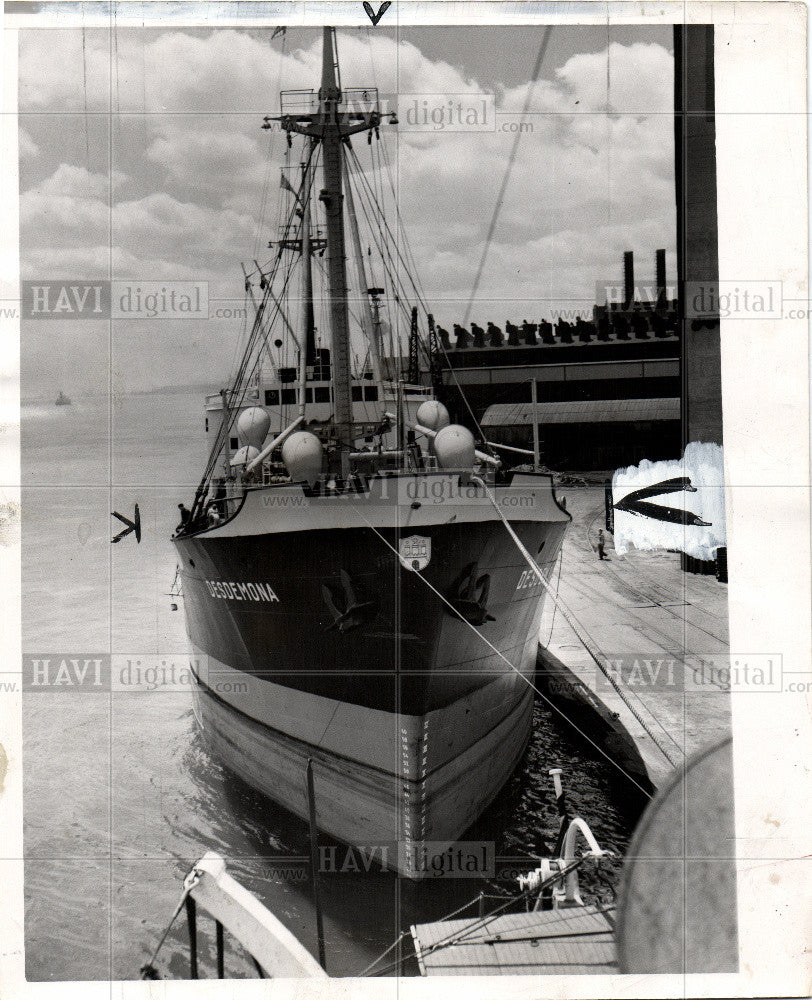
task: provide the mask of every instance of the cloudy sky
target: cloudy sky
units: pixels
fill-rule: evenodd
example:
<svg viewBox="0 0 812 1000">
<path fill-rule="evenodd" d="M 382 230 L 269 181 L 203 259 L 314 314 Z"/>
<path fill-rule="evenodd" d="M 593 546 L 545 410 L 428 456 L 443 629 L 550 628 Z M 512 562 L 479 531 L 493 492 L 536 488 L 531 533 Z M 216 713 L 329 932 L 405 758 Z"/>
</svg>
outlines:
<svg viewBox="0 0 812 1000">
<path fill-rule="evenodd" d="M 262 204 L 265 190 L 275 202 L 285 137 L 259 129 L 262 116 L 277 111 L 279 90 L 318 86 L 321 33 L 297 28 L 273 40 L 266 29 L 125 29 L 21 31 L 19 100 L 20 110 L 21 265 L 24 278 L 98 278 L 207 281 L 212 305 L 242 305 L 241 262 L 268 258 L 267 241 L 274 236 L 276 209 Z M 478 321 L 550 317 L 558 308 L 592 309 L 597 281 L 621 278 L 623 250 L 635 249 L 638 280 L 653 280 L 655 248 L 667 248 L 669 275 L 675 271 L 671 30 L 556 27 L 553 31 L 528 118 L 533 130 L 523 135 L 471 319 Z M 515 136 L 501 128 L 520 119 L 543 28 L 362 29 L 338 32 L 343 85 L 376 85 L 382 93 L 427 95 L 494 94 L 496 130 L 415 132 L 385 127 L 403 214 L 424 290 L 439 322 L 448 327 L 463 318 L 487 230 Z M 107 323 L 24 323 L 23 392 L 47 395 L 60 387 L 75 392 L 105 386 L 110 363 L 118 388 L 135 390 L 170 384 L 220 382 L 233 361 L 240 334 L 240 320 L 212 319 L 202 322 L 136 320 Z"/>
</svg>

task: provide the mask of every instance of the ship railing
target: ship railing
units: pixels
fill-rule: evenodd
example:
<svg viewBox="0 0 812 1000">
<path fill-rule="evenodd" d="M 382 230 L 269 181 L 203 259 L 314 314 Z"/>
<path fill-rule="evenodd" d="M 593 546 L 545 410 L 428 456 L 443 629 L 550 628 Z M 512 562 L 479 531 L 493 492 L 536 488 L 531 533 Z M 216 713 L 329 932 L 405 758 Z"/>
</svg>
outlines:
<svg viewBox="0 0 812 1000">
<path fill-rule="evenodd" d="M 338 113 L 353 116 L 366 117 L 380 112 L 380 105 L 377 87 L 353 87 L 342 90 L 342 99 L 338 105 Z"/>
<path fill-rule="evenodd" d="M 205 405 L 207 409 L 222 409 L 222 395 L 218 392 L 205 395 Z M 255 387 L 247 387 L 241 394 L 241 399 L 252 402 L 256 402 L 259 398 L 259 389 Z"/>
<path fill-rule="evenodd" d="M 380 103 L 378 89 L 374 87 L 352 87 L 343 89 L 337 108 L 338 114 L 353 119 L 364 119 L 380 114 Z M 285 90 L 280 92 L 280 116 L 293 118 L 314 114 L 319 111 L 319 99 L 317 91 L 313 89 Z"/>
<path fill-rule="evenodd" d="M 420 961 L 433 952 L 467 943 L 480 944 L 486 928 L 501 916 L 507 915 L 523 900 L 529 913 L 533 894 L 538 894 L 538 899 L 545 901 L 546 905 L 536 905 L 533 910 L 556 908 L 556 895 L 566 891 L 560 889 L 560 884 L 577 875 L 577 871 L 589 860 L 598 857 L 615 857 L 609 852 L 602 852 L 597 855 L 587 852 L 583 856 L 575 858 L 559 870 L 551 870 L 540 878 L 532 878 L 536 873 L 519 877 L 519 882 L 530 880 L 518 895 L 503 896 L 482 892 L 462 905 L 431 924 L 436 928 L 447 922 L 454 921 L 454 929 L 446 935 L 432 941 L 431 945 L 421 945 L 416 925 L 411 925 L 410 932 L 414 945 L 414 953 L 403 954 L 386 966 L 379 967 L 383 959 L 407 938 L 406 930 L 380 955 L 361 972 L 360 976 L 382 976 L 398 970 L 409 958 Z M 478 914 L 458 928 L 456 918 L 475 905 Z M 486 900 L 492 900 L 498 903 L 497 907 L 487 910 Z M 613 908 L 600 906 L 602 912 L 607 913 Z M 577 906 L 585 906 L 578 896 Z"/>
<path fill-rule="evenodd" d="M 206 911 L 215 922 L 217 978 L 225 978 L 225 930 L 229 933 L 250 956 L 261 978 L 326 978 L 323 933 L 318 893 L 317 834 L 312 776 L 312 762 L 308 762 L 308 793 L 310 806 L 311 860 L 313 866 L 314 892 L 321 963 L 317 962 L 292 933 L 251 893 L 228 874 L 224 859 L 215 852 L 207 852 L 186 875 L 181 897 L 149 961 L 140 970 L 143 979 L 160 979 L 154 962 L 177 916 L 185 907 L 188 927 L 190 979 L 199 979 L 198 948 L 198 907 Z M 548 771 L 553 780 L 560 827 L 552 858 L 542 859 L 540 867 L 518 879 L 519 895 L 494 896 L 483 891 L 436 923 L 452 920 L 471 906 L 477 905 L 477 917 L 431 944 L 430 951 L 457 945 L 483 929 L 501 914 L 523 900 L 528 911 L 535 895 L 534 910 L 584 906 L 578 887 L 578 871 L 586 862 L 617 858 L 616 852 L 600 848 L 586 821 L 570 812 L 561 781 L 562 769 L 554 768 Z M 408 936 L 405 930 L 388 948 L 363 970 L 360 976 L 379 976 L 399 967 L 407 956 L 400 956 L 385 968 L 375 968 Z M 578 853 L 576 845 L 579 834 L 586 842 L 587 850 Z M 486 912 L 486 899 L 499 900 L 496 908 Z M 414 926 L 410 931 L 417 947 L 418 938 Z"/>
<path fill-rule="evenodd" d="M 185 908 L 188 926 L 190 978 L 196 980 L 200 978 L 198 958 L 198 907 L 214 919 L 215 930 L 217 979 L 225 979 L 225 931 L 229 933 L 250 956 L 260 978 L 327 978 L 326 972 L 290 931 L 250 892 L 228 874 L 224 858 L 215 852 L 207 852 L 194 866 L 185 878 L 181 899 L 149 962 L 141 968 L 142 979 L 158 979 L 159 975 L 154 965 L 158 952 L 181 909 Z"/>
<path fill-rule="evenodd" d="M 216 945 L 216 972 L 218 980 L 225 978 L 225 931 L 235 940 L 250 957 L 260 978 L 327 978 L 327 972 L 270 910 L 227 872 L 225 860 L 215 852 L 207 852 L 191 869 L 185 879 L 181 898 L 149 961 L 140 969 L 143 980 L 161 978 L 154 964 L 171 927 L 183 908 L 186 912 L 189 947 L 189 979 L 200 980 L 200 965 L 198 959 L 198 910 L 202 909 L 213 919 Z M 610 852 L 602 851 L 596 846 L 579 857 L 573 853 L 559 860 L 560 870 L 538 870 L 518 879 L 522 890 L 518 896 L 505 896 L 480 892 L 470 900 L 442 918 L 438 923 L 452 920 L 475 905 L 478 913 L 469 923 L 434 942 L 429 951 L 435 951 L 459 944 L 483 929 L 498 916 L 524 900 L 528 910 L 532 895 L 537 895 L 535 910 L 564 905 L 584 906 L 577 891 L 569 902 L 569 891 L 557 889 L 561 882 L 569 883 L 587 860 L 615 856 Z M 360 976 L 382 975 L 401 965 L 407 956 L 402 956 L 387 968 L 376 968 L 391 951 L 409 935 L 405 930 L 391 946 L 364 969 Z M 487 911 L 488 899 L 498 903 L 495 909 Z M 547 907 L 539 906 L 540 900 L 547 900 Z M 410 931 L 416 941 L 416 932 L 413 926 Z"/>
<path fill-rule="evenodd" d="M 578 871 L 588 863 L 618 858 L 616 852 L 600 848 L 587 823 L 582 817 L 571 814 L 561 782 L 562 768 L 553 768 L 548 771 L 553 780 L 557 810 L 560 818 L 559 830 L 552 858 L 539 859 L 540 866 L 527 874 L 518 876 L 519 893 L 507 896 L 487 894 L 483 891 L 458 908 L 433 923 L 434 927 L 453 920 L 469 908 L 477 905 L 477 915 L 460 928 L 456 926 L 446 935 L 432 941 L 431 945 L 421 946 L 416 924 L 409 927 L 415 950 L 411 955 L 401 955 L 393 962 L 380 968 L 381 962 L 408 936 L 405 931 L 380 955 L 362 971 L 361 976 L 382 976 L 397 970 L 406 959 L 424 957 L 433 952 L 468 942 L 480 944 L 482 937 L 481 932 L 500 916 L 523 902 L 527 912 L 533 911 L 586 906 L 579 893 Z M 581 852 L 575 851 L 579 833 L 587 843 L 587 849 Z M 490 899 L 498 901 L 498 906 L 488 911 L 485 902 Z M 613 907 L 598 905 L 602 912 L 606 913 Z"/>
<path fill-rule="evenodd" d="M 283 90 L 280 94 L 280 110 L 281 116 L 289 116 L 294 117 L 300 114 L 311 114 L 318 111 L 319 103 L 317 92 L 313 89 L 303 89 L 301 90 Z"/>
<path fill-rule="evenodd" d="M 392 399 L 396 398 L 399 389 L 402 390 L 403 394 L 410 397 L 419 396 L 427 398 L 433 398 L 434 393 L 432 388 L 423 385 L 410 383 L 400 383 L 394 380 L 384 378 L 383 383 L 384 391 L 391 394 Z"/>
</svg>

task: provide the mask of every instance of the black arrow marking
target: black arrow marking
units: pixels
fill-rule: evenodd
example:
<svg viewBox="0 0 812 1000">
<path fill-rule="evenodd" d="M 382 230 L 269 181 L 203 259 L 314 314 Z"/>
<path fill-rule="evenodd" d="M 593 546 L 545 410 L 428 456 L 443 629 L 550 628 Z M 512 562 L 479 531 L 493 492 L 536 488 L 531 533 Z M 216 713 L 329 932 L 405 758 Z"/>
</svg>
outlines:
<svg viewBox="0 0 812 1000">
<path fill-rule="evenodd" d="M 114 544 L 119 542 L 130 533 L 134 531 L 137 543 L 141 542 L 141 529 L 140 514 L 138 504 L 135 504 L 133 521 L 116 511 L 111 512 L 111 515 L 117 518 L 127 526 L 119 533 L 110 541 Z"/>
<path fill-rule="evenodd" d="M 677 492 L 698 492 L 692 485 L 689 477 L 676 477 L 651 486 L 641 488 L 630 493 L 613 505 L 615 509 L 661 521 L 692 526 L 710 526 L 712 522 L 706 522 L 693 512 L 682 509 L 644 502 L 646 498 Z"/>
<path fill-rule="evenodd" d="M 364 0 L 363 5 L 364 9 L 375 27 L 391 4 L 391 0 L 385 0 L 379 8 L 379 9 L 376 15 L 370 3 Z"/>
</svg>

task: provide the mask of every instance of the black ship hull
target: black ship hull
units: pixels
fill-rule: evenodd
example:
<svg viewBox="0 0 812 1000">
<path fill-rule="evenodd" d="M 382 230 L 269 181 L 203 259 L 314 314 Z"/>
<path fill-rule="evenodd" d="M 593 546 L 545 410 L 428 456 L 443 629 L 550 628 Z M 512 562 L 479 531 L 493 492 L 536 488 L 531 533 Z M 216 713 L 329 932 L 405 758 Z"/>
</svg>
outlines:
<svg viewBox="0 0 812 1000">
<path fill-rule="evenodd" d="M 217 755 L 241 777 L 301 817 L 307 814 L 305 767 L 313 759 L 319 827 L 351 844 L 388 845 L 390 864 L 411 876 L 409 848 L 430 841 L 438 847 L 456 840 L 497 794 L 521 757 L 530 732 L 536 648 L 544 592 L 483 490 L 456 496 L 457 478 L 445 473 L 402 477 L 393 497 L 380 495 L 387 483 L 357 496 L 309 498 L 297 508 L 301 487 L 250 491 L 237 514 L 222 527 L 175 539 L 180 558 L 188 633 L 193 645 L 199 719 Z M 557 558 L 569 516 L 555 504 L 549 477 L 520 476 L 493 492 L 516 533 L 549 578 Z"/>
</svg>

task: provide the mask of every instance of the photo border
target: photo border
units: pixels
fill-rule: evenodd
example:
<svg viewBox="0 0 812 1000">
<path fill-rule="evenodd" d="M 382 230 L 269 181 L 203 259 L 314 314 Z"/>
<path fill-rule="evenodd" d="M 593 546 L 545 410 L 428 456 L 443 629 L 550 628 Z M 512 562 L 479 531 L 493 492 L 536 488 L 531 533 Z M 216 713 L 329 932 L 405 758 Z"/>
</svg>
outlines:
<svg viewBox="0 0 812 1000">
<path fill-rule="evenodd" d="M 467 997 L 685 997 L 806 995 L 812 958 L 803 952 L 812 938 L 809 793 L 810 695 L 772 694 L 766 707 L 750 694 L 732 694 L 740 971 L 736 974 L 673 976 L 554 976 L 307 981 L 204 981 L 122 982 L 114 990 L 120 997 L 257 997 L 352 996 L 419 998 L 437 995 Z M 431 24 L 628 24 L 713 23 L 715 27 L 719 275 L 782 280 L 786 298 L 808 305 L 806 8 L 803 4 L 764 2 L 663 4 L 574 0 L 570 3 L 472 2 L 394 2 L 382 22 L 383 26 Z M 794 671 L 810 676 L 809 328 L 806 318 L 753 321 L 722 318 L 721 327 L 731 655 L 750 649 L 777 650 Z M 66 3 L 8 5 L 3 21 L 2 244 L 2 299 L 19 298 L 19 228 L 17 146 L 17 32 L 24 27 L 108 26 L 129 27 L 157 22 L 171 26 L 317 26 L 329 21 L 339 27 L 366 25 L 366 16 L 356 0 L 288 4 L 235 0 L 225 3 Z M 0 995 L 5 997 L 109 998 L 112 989 L 106 982 L 28 983 L 24 981 L 21 692 L 0 694 L 0 748 L 8 759 L 0 807 L 0 841 L 4 846 L 0 870 Z M 5 427 L 0 443 L 4 502 L 20 508 L 19 321 L 0 320 L 0 401 Z M 4 675 L 20 674 L 20 539 L 4 538 L 0 570 Z"/>
</svg>

